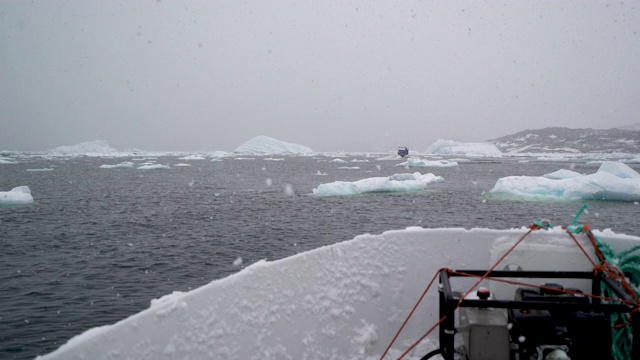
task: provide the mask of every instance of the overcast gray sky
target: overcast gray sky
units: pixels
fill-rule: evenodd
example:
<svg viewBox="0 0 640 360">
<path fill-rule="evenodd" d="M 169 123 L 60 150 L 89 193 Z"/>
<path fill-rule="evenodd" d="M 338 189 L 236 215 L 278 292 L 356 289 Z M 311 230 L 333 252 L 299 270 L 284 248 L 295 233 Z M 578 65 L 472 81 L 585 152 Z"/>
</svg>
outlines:
<svg viewBox="0 0 640 360">
<path fill-rule="evenodd" d="M 284 141 L 305 145 L 316 151 L 393 151 L 399 144 L 422 150 L 439 138 L 468 142 L 482 141 L 523 130 L 553 126 L 605 128 L 640 123 L 640 3 L 633 1 L 440 1 L 136 1 L 47 1 L 0 0 L 0 150 L 42 150 L 94 140 L 106 140 L 117 149 L 230 151 L 256 135 L 265 135 Z"/>
</svg>

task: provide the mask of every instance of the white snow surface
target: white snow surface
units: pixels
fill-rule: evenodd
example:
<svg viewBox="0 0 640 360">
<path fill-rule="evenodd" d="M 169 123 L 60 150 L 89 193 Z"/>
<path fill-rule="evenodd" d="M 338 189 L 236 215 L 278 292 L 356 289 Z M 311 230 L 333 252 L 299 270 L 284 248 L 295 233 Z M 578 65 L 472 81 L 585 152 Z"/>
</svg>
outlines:
<svg viewBox="0 0 640 360">
<path fill-rule="evenodd" d="M 403 166 L 407 168 L 414 168 L 435 167 L 453 167 L 458 166 L 458 163 L 454 161 L 442 160 L 431 160 L 416 158 L 409 158 L 407 161 L 399 164 L 396 166 Z"/>
<path fill-rule="evenodd" d="M 314 153 L 311 149 L 302 145 L 285 142 L 269 137 L 262 135 L 255 137 L 244 143 L 235 149 L 234 152 L 242 154 L 263 155 L 281 154 L 282 155 L 308 155 Z"/>
<path fill-rule="evenodd" d="M 114 324 L 91 329 L 73 338 L 54 352 L 37 358 L 41 360 L 124 359 L 357 359 L 369 360 L 379 359 L 433 276 L 443 267 L 459 269 L 488 269 L 494 258 L 526 233 L 527 228 L 503 230 L 447 228 L 431 229 L 412 227 L 404 230 L 387 231 L 379 235 L 361 235 L 352 240 L 330 245 L 272 262 L 259 261 L 230 276 L 185 293 L 175 292 L 153 301 L 148 309 Z M 503 263 L 520 264 L 524 270 L 548 270 L 549 264 L 544 256 L 531 257 L 531 253 L 548 254 L 555 270 L 591 270 L 588 261 L 564 231 L 558 227 L 551 230 L 533 231 L 520 246 L 527 247 L 527 252 L 513 251 Z M 438 286 L 433 286 L 402 331 L 389 352 L 394 360 L 438 321 Z M 618 252 L 640 243 L 640 238 L 615 233 L 606 230 L 593 232 Z M 437 331 L 404 359 L 417 360 L 436 347 Z M 455 283 L 454 290 L 466 291 L 469 285 Z M 576 235 L 581 244 L 589 244 L 585 235 Z M 491 291 L 505 291 L 504 287 L 494 287 Z"/>
<path fill-rule="evenodd" d="M 585 175 L 571 170 L 563 169 L 561 169 L 554 172 L 543 175 L 545 177 L 551 179 L 566 179 L 578 177 Z"/>
<path fill-rule="evenodd" d="M 379 192 L 407 192 L 423 190 L 432 183 L 445 181 L 442 177 L 429 173 L 423 175 L 419 172 L 396 174 L 388 177 L 378 177 L 368 178 L 352 182 L 337 181 L 330 183 L 320 184 L 317 188 L 313 189 L 313 195 L 318 197 L 341 196 L 355 195 L 364 193 Z"/>
<path fill-rule="evenodd" d="M 423 152 L 427 154 L 450 155 L 463 155 L 469 157 L 500 157 L 504 154 L 492 143 L 487 142 L 479 143 L 464 143 L 451 140 L 438 139 Z"/>
<path fill-rule="evenodd" d="M 640 174 L 625 164 L 618 162 L 603 162 L 596 173 L 585 175 L 580 174 L 576 175 L 568 170 L 559 173 L 557 172 L 538 177 L 530 176 L 511 176 L 498 179 L 490 193 L 514 196 L 519 198 L 539 200 L 604 200 L 627 201 L 640 201 Z"/>
<path fill-rule="evenodd" d="M 32 198 L 31 192 L 28 186 L 18 186 L 20 187 L 15 187 L 9 191 L 0 191 L 0 205 L 21 205 L 34 203 L 33 196 Z"/>
</svg>

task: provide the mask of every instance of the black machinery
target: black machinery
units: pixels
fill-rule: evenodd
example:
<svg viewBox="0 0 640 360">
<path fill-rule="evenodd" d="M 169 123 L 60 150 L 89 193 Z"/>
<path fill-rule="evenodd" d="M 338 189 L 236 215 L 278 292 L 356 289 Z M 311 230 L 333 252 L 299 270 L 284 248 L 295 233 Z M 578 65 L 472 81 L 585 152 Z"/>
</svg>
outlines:
<svg viewBox="0 0 640 360">
<path fill-rule="evenodd" d="M 588 296 L 577 289 L 564 289 L 558 284 L 548 283 L 538 288 L 521 287 L 516 289 L 513 300 L 493 299 L 485 288 L 480 288 L 476 293 L 461 300 L 461 294 L 453 292 L 450 281 L 451 277 L 469 276 L 478 277 L 484 276 L 487 272 L 482 270 L 459 270 L 453 271 L 444 269 L 440 273 L 439 317 L 445 319 L 440 323 L 439 332 L 440 348 L 422 358 L 426 359 L 439 353 L 447 360 L 453 360 L 457 351 L 457 359 L 470 360 L 511 360 L 610 359 L 612 346 L 612 327 L 609 316 L 615 313 L 629 314 L 632 328 L 631 352 L 630 359 L 640 359 L 640 314 L 631 297 L 619 284 L 602 273 L 559 271 L 492 271 L 487 276 L 491 278 L 592 279 L 592 296 Z M 601 283 L 611 289 L 622 302 L 600 301 Z M 456 309 L 459 309 L 457 329 L 455 319 Z M 462 337 L 463 346 L 453 344 L 455 338 L 459 344 Z"/>
</svg>

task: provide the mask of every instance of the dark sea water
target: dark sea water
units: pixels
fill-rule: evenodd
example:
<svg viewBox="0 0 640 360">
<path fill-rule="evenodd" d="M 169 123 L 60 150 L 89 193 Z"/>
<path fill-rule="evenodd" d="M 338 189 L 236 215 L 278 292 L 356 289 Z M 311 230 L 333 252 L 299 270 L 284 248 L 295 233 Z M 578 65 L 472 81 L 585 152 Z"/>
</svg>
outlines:
<svg viewBox="0 0 640 360">
<path fill-rule="evenodd" d="M 396 166 L 400 161 L 380 161 L 374 157 L 354 156 L 344 158 L 349 164 L 330 162 L 331 157 L 273 157 L 188 161 L 172 157 L 157 157 L 156 163 L 172 166 L 171 170 L 99 169 L 101 164 L 116 164 L 132 158 L 27 159 L 17 164 L 0 165 L 0 192 L 22 185 L 30 186 L 35 204 L 0 208 L 0 359 L 28 359 L 55 349 L 72 337 L 92 327 L 114 323 L 148 307 L 151 300 L 175 291 L 187 291 L 236 272 L 261 259 L 274 260 L 304 251 L 350 239 L 357 235 L 416 226 L 429 227 L 487 227 L 503 229 L 530 225 L 532 221 L 546 218 L 556 225 L 568 225 L 583 202 L 531 202 L 487 199 L 482 193 L 490 190 L 500 177 L 512 175 L 541 175 L 572 166 L 575 172 L 594 173 L 598 165 L 581 163 L 519 162 L 514 160 L 461 162 L 458 167 L 409 170 Z M 317 185 L 338 180 L 349 181 L 415 171 L 443 176 L 445 182 L 430 185 L 426 191 L 400 194 L 380 193 L 346 197 L 316 198 L 310 194 Z M 640 213 L 640 206 L 631 202 L 607 202 L 589 201 L 588 211 L 579 219 L 595 228 L 610 228 L 617 232 L 640 235 L 637 223 Z M 26 171 L 53 167 L 54 171 Z M 191 167 L 175 167 L 179 163 L 190 163 Z M 242 258 L 242 265 L 233 265 L 237 258 Z"/>
</svg>

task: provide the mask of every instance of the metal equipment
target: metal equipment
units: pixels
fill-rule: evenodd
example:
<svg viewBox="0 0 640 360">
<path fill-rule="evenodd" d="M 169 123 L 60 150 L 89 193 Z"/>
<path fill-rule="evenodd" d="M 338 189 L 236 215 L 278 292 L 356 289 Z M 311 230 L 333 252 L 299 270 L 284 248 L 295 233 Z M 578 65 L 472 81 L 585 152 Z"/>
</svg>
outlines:
<svg viewBox="0 0 640 360">
<path fill-rule="evenodd" d="M 552 360 L 611 359 L 612 329 L 609 317 L 615 313 L 628 314 L 632 328 L 633 341 L 630 359 L 640 359 L 640 315 L 630 295 L 615 281 L 602 272 L 552 271 L 516 271 L 452 270 L 442 269 L 440 275 L 439 316 L 444 319 L 439 326 L 440 347 L 438 351 L 446 360 L 460 359 L 469 360 Z M 585 294 L 577 289 L 564 289 L 560 284 L 546 283 L 539 288 L 517 287 L 513 300 L 494 299 L 487 289 L 479 288 L 475 294 L 471 294 L 462 299 L 460 293 L 453 292 L 450 279 L 462 276 L 495 278 L 570 279 L 592 279 L 592 294 Z M 621 301 L 601 301 L 601 284 L 612 290 Z M 454 349 L 454 338 L 463 344 Z M 456 327 L 456 313 L 459 317 Z M 422 359 L 431 357 L 431 353 Z"/>
</svg>

